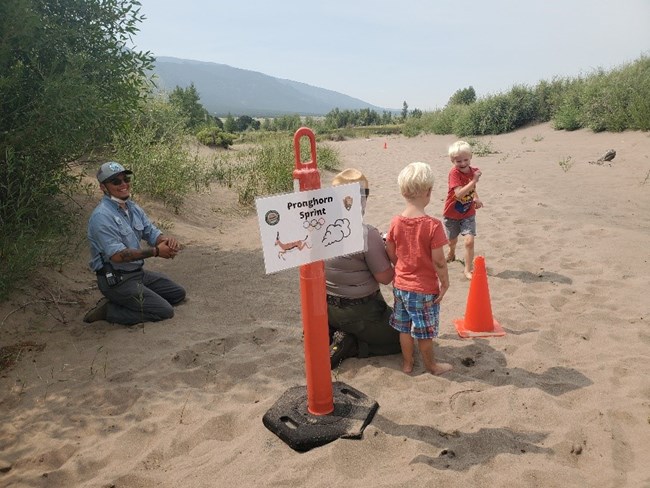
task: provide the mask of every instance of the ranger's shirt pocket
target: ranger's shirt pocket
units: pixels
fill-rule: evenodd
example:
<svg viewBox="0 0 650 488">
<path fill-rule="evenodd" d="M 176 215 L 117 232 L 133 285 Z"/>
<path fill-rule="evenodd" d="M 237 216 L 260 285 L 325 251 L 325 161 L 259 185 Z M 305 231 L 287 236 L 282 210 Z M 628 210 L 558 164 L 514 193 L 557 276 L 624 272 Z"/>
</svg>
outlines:
<svg viewBox="0 0 650 488">
<path fill-rule="evenodd" d="M 120 234 L 125 237 L 135 237 L 136 241 L 140 240 L 144 229 L 144 225 L 141 219 L 136 216 L 134 216 L 133 220 L 130 224 L 127 219 L 120 217 L 116 217 L 115 221 L 118 227 Z"/>
<path fill-rule="evenodd" d="M 135 233 L 139 241 L 140 240 L 141 240 L 143 235 L 144 229 L 144 223 L 141 218 L 137 215 L 136 214 L 133 218 L 132 225 L 133 232 Z"/>
</svg>

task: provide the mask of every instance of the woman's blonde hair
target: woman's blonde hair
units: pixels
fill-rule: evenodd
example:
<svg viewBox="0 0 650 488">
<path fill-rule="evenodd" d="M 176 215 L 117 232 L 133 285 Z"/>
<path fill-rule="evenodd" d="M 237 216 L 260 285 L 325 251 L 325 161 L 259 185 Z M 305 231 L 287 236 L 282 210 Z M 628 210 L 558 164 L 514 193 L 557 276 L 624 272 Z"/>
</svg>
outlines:
<svg viewBox="0 0 650 488">
<path fill-rule="evenodd" d="M 398 183 L 402 196 L 408 199 L 414 198 L 427 192 L 433 187 L 434 181 L 433 171 L 428 164 L 421 162 L 413 162 L 406 166 L 398 175 Z"/>
<path fill-rule="evenodd" d="M 368 182 L 364 174 L 360 171 L 353 168 L 349 168 L 342 171 L 335 176 L 332 181 L 332 185 L 335 186 L 352 183 L 359 182 L 362 189 L 368 189 Z"/>
</svg>

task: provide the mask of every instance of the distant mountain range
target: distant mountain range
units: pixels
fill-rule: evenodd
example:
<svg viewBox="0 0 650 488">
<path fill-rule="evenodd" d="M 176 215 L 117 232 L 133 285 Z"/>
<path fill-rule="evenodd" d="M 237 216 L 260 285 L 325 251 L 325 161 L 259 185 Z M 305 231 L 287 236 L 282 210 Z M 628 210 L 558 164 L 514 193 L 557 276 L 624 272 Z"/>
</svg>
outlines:
<svg viewBox="0 0 650 488">
<path fill-rule="evenodd" d="M 268 117 L 292 114 L 308 116 L 322 116 L 334 109 L 349 110 L 372 109 L 380 114 L 385 111 L 396 112 L 396 110 L 379 107 L 341 93 L 290 80 L 276 78 L 259 72 L 235 68 L 228 65 L 160 56 L 156 58 L 154 70 L 156 84 L 160 90 L 171 91 L 177 86 L 186 88 L 193 82 L 200 96 L 200 102 L 211 114 L 222 117 L 230 114 L 234 116 Z"/>
</svg>

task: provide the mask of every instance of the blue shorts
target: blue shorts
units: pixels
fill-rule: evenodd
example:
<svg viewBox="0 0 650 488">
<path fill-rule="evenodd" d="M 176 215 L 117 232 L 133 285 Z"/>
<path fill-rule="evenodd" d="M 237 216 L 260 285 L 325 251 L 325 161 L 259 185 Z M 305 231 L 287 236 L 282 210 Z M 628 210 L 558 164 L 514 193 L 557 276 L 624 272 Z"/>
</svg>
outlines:
<svg viewBox="0 0 650 488">
<path fill-rule="evenodd" d="M 440 305 L 434 303 L 437 295 L 420 293 L 402 290 L 395 288 L 393 289 L 394 299 L 394 309 L 390 319 L 390 325 L 395 329 L 401 333 L 409 333 L 414 339 L 432 339 L 438 336 L 439 326 L 439 319 Z"/>
<path fill-rule="evenodd" d="M 447 234 L 447 238 L 450 240 L 456 239 L 460 235 L 469 235 L 476 236 L 476 224 L 475 215 L 459 220 L 444 217 L 443 220 L 445 229 Z"/>
</svg>

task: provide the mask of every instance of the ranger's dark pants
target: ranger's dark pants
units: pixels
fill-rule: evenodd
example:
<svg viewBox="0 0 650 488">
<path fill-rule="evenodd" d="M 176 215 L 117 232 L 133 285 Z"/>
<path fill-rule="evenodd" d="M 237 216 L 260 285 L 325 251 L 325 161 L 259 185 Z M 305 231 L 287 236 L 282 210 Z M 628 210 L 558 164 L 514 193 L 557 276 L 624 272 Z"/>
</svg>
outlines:
<svg viewBox="0 0 650 488">
<path fill-rule="evenodd" d="M 132 325 L 144 322 L 153 322 L 171 318 L 175 314 L 172 306 L 184 300 L 186 293 L 184 289 L 163 274 L 155 272 L 142 270 L 136 272 L 123 274 L 121 282 L 112 287 L 108 286 L 105 276 L 98 274 L 98 288 L 109 301 L 106 321 L 126 325 Z"/>
<path fill-rule="evenodd" d="M 346 306 L 336 306 L 328 303 L 328 321 L 331 328 L 343 331 L 357 337 L 359 349 L 359 357 L 363 357 L 396 354 L 401 352 L 399 340 L 399 333 L 389 325 L 389 319 L 393 310 L 386 303 L 381 294 L 377 293 L 373 299 L 365 303 Z"/>
</svg>

